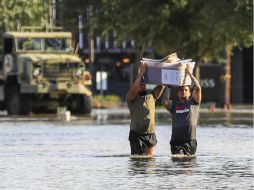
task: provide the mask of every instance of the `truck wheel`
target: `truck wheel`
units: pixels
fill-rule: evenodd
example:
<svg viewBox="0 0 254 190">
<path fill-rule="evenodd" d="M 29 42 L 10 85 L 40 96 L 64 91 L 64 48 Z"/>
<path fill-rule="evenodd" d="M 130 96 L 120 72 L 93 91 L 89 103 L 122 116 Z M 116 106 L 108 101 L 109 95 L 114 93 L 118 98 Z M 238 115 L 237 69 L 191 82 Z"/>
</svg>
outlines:
<svg viewBox="0 0 254 190">
<path fill-rule="evenodd" d="M 84 105 L 83 109 L 83 113 L 91 113 L 92 107 L 91 101 L 91 97 L 89 96 L 84 95 L 83 100 L 84 100 L 83 107 Z"/>
<path fill-rule="evenodd" d="M 82 95 L 78 94 L 80 95 L 75 95 L 72 97 L 70 110 L 74 113 L 79 114 L 90 113 L 92 108 L 91 103 L 91 97 L 83 95 Z"/>
<path fill-rule="evenodd" d="M 16 115 L 20 114 L 21 104 L 19 90 L 19 88 L 15 86 L 11 87 L 9 87 L 11 88 L 7 90 L 7 99 L 6 106 L 8 114 L 9 115 Z"/>
<path fill-rule="evenodd" d="M 18 87 L 16 86 L 12 87 L 7 91 L 7 100 L 6 105 L 7 111 L 9 115 L 28 115 L 31 110 L 32 106 L 32 101 L 30 95 L 21 95 Z"/>
<path fill-rule="evenodd" d="M 29 94 L 22 94 L 21 97 L 21 108 L 20 112 L 21 110 L 20 114 L 24 115 L 28 115 L 32 110 L 32 96 Z"/>
</svg>

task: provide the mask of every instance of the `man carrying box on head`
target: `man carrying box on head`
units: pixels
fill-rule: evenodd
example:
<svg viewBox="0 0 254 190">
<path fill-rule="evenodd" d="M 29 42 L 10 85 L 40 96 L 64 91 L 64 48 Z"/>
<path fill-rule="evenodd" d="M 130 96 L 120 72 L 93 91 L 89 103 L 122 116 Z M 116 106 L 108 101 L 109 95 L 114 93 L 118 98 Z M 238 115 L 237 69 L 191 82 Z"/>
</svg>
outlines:
<svg viewBox="0 0 254 190">
<path fill-rule="evenodd" d="M 179 101 L 172 101 L 169 99 L 170 95 L 170 89 L 167 87 L 162 97 L 162 103 L 171 114 L 172 118 L 172 133 L 170 142 L 172 155 L 176 154 L 189 155 L 194 155 L 197 147 L 196 134 L 197 121 L 198 121 L 199 108 L 201 101 L 201 87 L 199 83 L 195 77 L 191 74 L 189 65 L 188 64 L 185 71 L 187 75 L 189 75 L 191 79 L 194 84 L 194 89 L 191 95 L 190 86 L 179 86 L 177 94 Z"/>
<path fill-rule="evenodd" d="M 139 73 L 131 87 L 127 95 L 127 104 L 130 112 L 131 122 L 130 127 L 129 138 L 131 150 L 131 155 L 145 155 L 152 156 L 154 151 L 154 147 L 157 143 L 155 132 L 155 104 L 156 100 L 160 97 L 165 87 L 166 86 L 158 85 L 151 91 L 147 91 L 143 80 L 143 75 L 145 74 L 147 66 L 145 62 L 141 62 Z"/>
</svg>

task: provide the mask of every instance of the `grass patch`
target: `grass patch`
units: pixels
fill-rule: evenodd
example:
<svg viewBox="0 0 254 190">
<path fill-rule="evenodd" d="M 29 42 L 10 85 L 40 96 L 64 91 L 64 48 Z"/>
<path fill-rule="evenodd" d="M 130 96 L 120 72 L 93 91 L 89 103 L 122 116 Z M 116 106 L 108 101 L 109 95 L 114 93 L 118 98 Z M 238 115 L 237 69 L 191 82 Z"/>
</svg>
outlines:
<svg viewBox="0 0 254 190">
<path fill-rule="evenodd" d="M 117 108 L 121 106 L 121 100 L 119 96 L 115 95 L 107 95 L 103 96 L 99 95 L 95 95 L 94 97 L 93 95 L 93 99 L 92 102 L 93 108 Z"/>
</svg>

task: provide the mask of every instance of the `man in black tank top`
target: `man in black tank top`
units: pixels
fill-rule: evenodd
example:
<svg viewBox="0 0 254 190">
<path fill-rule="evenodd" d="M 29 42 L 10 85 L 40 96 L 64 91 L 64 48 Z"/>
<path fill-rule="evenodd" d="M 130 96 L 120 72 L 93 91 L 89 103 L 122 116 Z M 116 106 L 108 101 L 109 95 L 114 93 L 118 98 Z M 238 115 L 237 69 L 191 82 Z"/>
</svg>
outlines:
<svg viewBox="0 0 254 190">
<path fill-rule="evenodd" d="M 201 100 L 201 87 L 199 83 L 195 77 L 190 73 L 190 69 L 187 64 L 186 73 L 189 74 L 191 79 L 194 84 L 194 89 L 191 95 L 190 86 L 180 86 L 178 90 L 177 94 L 179 101 L 172 101 L 169 99 L 170 95 L 170 89 L 166 88 L 162 98 L 162 103 L 171 114 L 172 118 L 172 133 L 170 142 L 171 148 L 171 154 L 175 154 L 194 155 L 196 151 L 197 146 L 196 135 L 196 131 L 198 118 L 199 108 Z"/>
</svg>

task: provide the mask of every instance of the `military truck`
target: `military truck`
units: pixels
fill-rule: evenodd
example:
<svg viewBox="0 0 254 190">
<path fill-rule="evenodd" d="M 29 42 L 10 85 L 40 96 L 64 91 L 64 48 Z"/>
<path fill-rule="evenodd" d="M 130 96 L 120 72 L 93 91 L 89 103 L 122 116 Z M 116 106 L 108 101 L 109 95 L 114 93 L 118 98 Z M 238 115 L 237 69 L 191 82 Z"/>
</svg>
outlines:
<svg viewBox="0 0 254 190">
<path fill-rule="evenodd" d="M 25 115 L 31 112 L 38 113 L 51 112 L 56 111 L 58 106 L 65 107 L 73 113 L 91 113 L 91 98 L 92 94 L 89 87 L 92 83 L 91 76 L 84 64 L 77 54 L 73 53 L 72 35 L 68 32 L 8 32 L 3 34 L 2 51 L 0 59 L 0 110 L 7 110 L 9 115 Z"/>
</svg>

